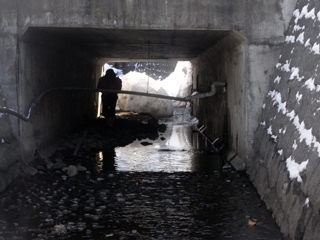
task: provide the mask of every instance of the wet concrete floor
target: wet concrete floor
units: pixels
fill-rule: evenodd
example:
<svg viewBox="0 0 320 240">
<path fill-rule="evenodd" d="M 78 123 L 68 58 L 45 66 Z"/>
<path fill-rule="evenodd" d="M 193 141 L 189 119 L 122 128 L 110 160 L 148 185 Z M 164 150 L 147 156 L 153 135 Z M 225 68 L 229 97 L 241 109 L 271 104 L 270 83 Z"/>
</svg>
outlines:
<svg viewBox="0 0 320 240">
<path fill-rule="evenodd" d="M 164 121 L 165 125 L 158 125 L 156 120 L 141 116 L 128 118 L 122 116 L 117 119 L 114 128 L 107 128 L 104 119 L 97 119 L 84 131 L 77 132 L 63 141 L 57 152 L 47 160 L 37 154 L 31 166 L 38 170 L 34 176 L 24 175 L 12 183 L 7 190 L 0 195 L 0 239 L 208 239 L 283 239 L 280 232 L 271 215 L 244 173 L 235 171 L 221 160 L 218 154 L 198 150 L 193 147 L 193 133 L 188 125 L 175 124 L 170 121 Z"/>
</svg>

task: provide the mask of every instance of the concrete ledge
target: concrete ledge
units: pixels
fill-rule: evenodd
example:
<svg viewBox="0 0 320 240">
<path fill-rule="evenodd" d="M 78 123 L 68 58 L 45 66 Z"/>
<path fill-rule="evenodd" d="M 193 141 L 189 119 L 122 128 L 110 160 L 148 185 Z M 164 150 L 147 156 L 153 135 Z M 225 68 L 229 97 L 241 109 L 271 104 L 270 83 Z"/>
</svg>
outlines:
<svg viewBox="0 0 320 240">
<path fill-rule="evenodd" d="M 234 150 L 230 150 L 232 151 L 229 151 L 226 157 L 227 161 L 238 171 L 241 171 L 246 170 L 246 165 L 243 159 L 239 157 L 235 151 Z"/>
</svg>

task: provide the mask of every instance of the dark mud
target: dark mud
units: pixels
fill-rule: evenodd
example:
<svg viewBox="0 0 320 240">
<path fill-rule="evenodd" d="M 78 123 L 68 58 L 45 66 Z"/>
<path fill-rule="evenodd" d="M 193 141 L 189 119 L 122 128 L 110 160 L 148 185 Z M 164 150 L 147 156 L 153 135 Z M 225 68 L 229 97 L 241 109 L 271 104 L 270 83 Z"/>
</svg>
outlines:
<svg viewBox="0 0 320 240">
<path fill-rule="evenodd" d="M 114 171 L 114 147 L 124 146 L 138 139 L 158 139 L 166 127 L 162 125 L 158 125 L 157 121 L 144 116 L 136 116 L 130 120 L 125 118 L 117 119 L 114 127 L 107 129 L 104 119 L 98 119 L 83 131 L 76 133 L 63 141 L 60 148 L 49 160 L 38 155 L 33 163 L 38 172 L 33 176 L 23 176 L 12 183 L 6 191 L 1 193 L 0 212 L 0 239 L 283 239 L 269 212 L 244 174 L 237 172 L 226 166 L 219 171 L 209 172 L 177 172 L 173 173 L 157 172 L 140 172 Z M 104 152 L 103 163 L 93 160 L 98 151 Z M 81 141 L 80 149 L 74 153 Z"/>
</svg>

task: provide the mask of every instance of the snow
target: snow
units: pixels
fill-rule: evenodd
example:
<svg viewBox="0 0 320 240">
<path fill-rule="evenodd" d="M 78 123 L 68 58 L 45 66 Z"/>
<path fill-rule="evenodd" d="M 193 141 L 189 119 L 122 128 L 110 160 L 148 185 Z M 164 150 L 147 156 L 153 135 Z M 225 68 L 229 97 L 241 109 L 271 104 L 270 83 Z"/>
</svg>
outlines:
<svg viewBox="0 0 320 240">
<path fill-rule="evenodd" d="M 276 93 L 276 92 L 274 89 L 273 91 L 269 91 L 267 96 L 270 96 L 271 98 L 275 98 L 274 97 Z"/>
<path fill-rule="evenodd" d="M 304 77 L 300 77 L 299 74 L 299 68 L 297 67 L 292 67 L 291 71 L 292 73 L 289 78 L 290 80 L 294 80 L 292 79 L 297 78 L 298 81 L 302 81 L 300 80 L 304 79 Z"/>
<path fill-rule="evenodd" d="M 307 4 L 307 5 L 303 7 L 299 18 L 301 19 L 302 17 L 308 15 L 309 13 L 308 12 L 308 8 L 309 4 Z"/>
<path fill-rule="evenodd" d="M 293 119 L 293 124 L 295 125 L 296 129 L 299 129 L 300 127 L 300 122 L 299 117 L 297 114 Z"/>
<path fill-rule="evenodd" d="M 306 143 L 309 147 L 310 147 L 314 137 L 312 134 L 312 128 L 308 129 L 305 128 L 305 124 L 303 120 L 300 124 L 301 125 L 296 126 L 296 127 L 298 130 L 300 134 L 300 141 L 301 143 L 304 139 Z"/>
<path fill-rule="evenodd" d="M 286 36 L 286 40 L 285 38 L 286 43 L 294 43 L 295 41 L 295 36 L 294 35 L 293 35 Z"/>
<path fill-rule="evenodd" d="M 278 154 L 281 156 L 283 154 L 283 150 L 281 149 L 282 150 L 278 150 Z"/>
<path fill-rule="evenodd" d="M 293 32 L 303 30 L 305 29 L 305 26 L 302 26 L 302 27 L 298 25 L 295 25 L 293 29 Z"/>
<path fill-rule="evenodd" d="M 291 72 L 290 67 L 290 62 L 287 60 L 285 64 L 283 64 L 283 67 L 282 65 L 281 70 L 287 72 Z"/>
<path fill-rule="evenodd" d="M 294 22 L 297 24 L 299 20 L 305 17 L 305 19 L 310 19 L 315 20 L 316 18 L 317 17 L 320 22 L 320 15 L 318 11 L 317 16 L 316 16 L 315 12 L 315 8 L 314 8 L 309 11 L 308 10 L 309 4 L 308 4 L 302 8 L 301 13 L 297 8 L 293 13 L 293 17 L 295 18 Z"/>
<path fill-rule="evenodd" d="M 311 50 L 313 52 L 316 54 L 320 54 L 320 47 L 318 43 L 314 43 L 314 44 Z"/>
<path fill-rule="evenodd" d="M 291 122 L 292 118 L 293 120 L 295 116 L 295 112 L 293 109 L 292 111 L 286 114 L 286 117 L 287 115 L 290 119 Z"/>
<path fill-rule="evenodd" d="M 185 97 L 189 95 L 190 95 L 191 90 L 192 86 L 192 66 L 191 62 L 187 61 L 179 61 L 176 66 L 174 72 L 170 74 L 167 78 L 162 81 L 161 82 L 161 87 L 166 90 L 169 96 L 181 97 Z"/>
<path fill-rule="evenodd" d="M 308 199 L 310 198 L 306 198 L 304 206 L 310 207 L 309 206 L 310 200 Z"/>
<path fill-rule="evenodd" d="M 273 134 L 272 130 L 272 126 L 270 126 L 267 130 L 267 132 L 274 141 L 275 142 L 277 142 L 277 136 Z"/>
<path fill-rule="evenodd" d="M 296 41 L 302 43 L 300 44 L 304 44 L 304 32 L 300 33 L 301 34 L 297 37 Z"/>
<path fill-rule="evenodd" d="M 311 91 L 316 89 L 316 87 L 314 83 L 314 79 L 312 78 L 310 78 L 305 82 L 304 87 L 305 85 L 307 89 L 311 90 Z"/>
<path fill-rule="evenodd" d="M 149 113 L 156 117 L 165 117 L 172 116 L 173 112 L 173 105 L 171 100 L 156 98 L 144 97 L 146 96 L 133 95 L 121 94 L 118 99 L 118 103 L 121 110 L 130 111 L 141 113 Z M 153 79 L 144 74 L 136 72 L 130 72 L 122 78 L 122 90 L 133 91 L 147 93 L 157 94 L 164 95 L 168 95 L 166 91 L 161 87 L 160 82 Z"/>
<path fill-rule="evenodd" d="M 278 112 L 282 112 L 285 116 L 289 117 L 296 129 L 298 130 L 300 143 L 304 141 L 309 148 L 314 147 L 317 151 L 320 158 L 320 142 L 318 142 L 316 138 L 312 133 L 312 128 L 306 128 L 304 121 L 303 122 L 302 120 L 300 124 L 300 119 L 298 115 L 296 115 L 294 110 L 290 111 L 289 113 L 286 107 L 286 102 L 282 102 L 281 95 L 280 93 L 275 90 L 269 92 L 267 96 L 272 98 L 273 105 L 277 105 L 278 109 Z M 307 86 L 311 87 L 312 89 L 313 79 L 308 79 L 310 80 L 306 81 Z M 268 135 L 273 135 L 272 132 L 272 128 L 271 125 L 267 130 Z"/>
<path fill-rule="evenodd" d="M 113 69 L 116 74 L 122 79 L 122 90 L 133 91 L 147 93 L 157 94 L 176 97 L 185 97 L 190 95 L 192 86 L 192 64 L 188 61 L 179 61 L 174 72 L 167 78 L 162 81 L 158 81 L 152 78 L 145 73 L 141 73 L 134 71 L 128 73 L 124 76 L 122 70 L 114 68 L 112 65 L 106 64 L 104 66 L 104 72 L 108 69 Z M 121 110 L 130 111 L 141 113 L 142 112 L 151 114 L 156 117 L 165 117 L 172 116 L 173 112 L 173 104 L 181 104 L 181 102 L 174 102 L 170 100 L 158 98 L 153 98 L 136 95 L 120 94 L 119 93 L 118 104 Z M 140 68 L 140 63 L 135 63 L 135 69 Z M 151 65 L 155 66 L 153 62 Z"/>
<path fill-rule="evenodd" d="M 283 129 L 283 134 L 285 134 L 287 129 L 286 126 L 284 130 Z"/>
<path fill-rule="evenodd" d="M 293 12 L 293 16 L 295 17 L 295 22 L 297 25 L 297 23 L 300 18 L 300 13 L 299 9 L 297 9 Z"/>
<path fill-rule="evenodd" d="M 312 10 L 310 11 L 311 13 L 308 12 L 308 8 L 309 4 L 308 4 L 302 8 L 301 13 L 300 13 L 299 9 L 296 9 L 293 13 L 293 15 L 295 18 L 294 22 L 297 24 L 298 20 L 302 19 L 304 16 L 308 16 L 308 18 L 312 17 Z M 314 14 L 314 11 L 313 12 Z"/>
<path fill-rule="evenodd" d="M 310 18 L 314 20 L 316 18 L 315 13 L 315 8 L 313 8 L 313 9 L 309 11 L 309 12 L 305 14 L 305 18 L 308 19 Z"/>
<path fill-rule="evenodd" d="M 285 115 L 287 111 L 286 106 L 286 102 L 282 102 L 281 95 L 278 91 L 277 93 L 274 89 L 274 91 L 270 91 L 268 94 L 269 97 L 270 95 L 273 101 L 273 105 L 278 105 L 278 112 L 282 111 Z"/>
<path fill-rule="evenodd" d="M 304 161 L 300 164 L 296 163 L 294 159 L 290 156 L 290 157 L 286 159 L 286 166 L 289 172 L 289 176 L 291 180 L 295 179 L 296 178 L 298 182 L 302 182 L 302 177 L 301 179 L 300 173 L 305 170 L 309 161 L 309 160 Z"/>
<path fill-rule="evenodd" d="M 302 98 L 302 94 L 299 94 L 299 92 L 297 92 L 296 97 L 297 102 L 299 105 Z"/>
<path fill-rule="evenodd" d="M 307 47 L 311 46 L 310 42 L 310 38 L 308 39 L 306 40 L 308 41 L 306 41 L 304 46 Z"/>
<path fill-rule="evenodd" d="M 274 83 L 279 83 L 281 79 L 282 78 L 278 76 L 274 79 Z"/>
</svg>

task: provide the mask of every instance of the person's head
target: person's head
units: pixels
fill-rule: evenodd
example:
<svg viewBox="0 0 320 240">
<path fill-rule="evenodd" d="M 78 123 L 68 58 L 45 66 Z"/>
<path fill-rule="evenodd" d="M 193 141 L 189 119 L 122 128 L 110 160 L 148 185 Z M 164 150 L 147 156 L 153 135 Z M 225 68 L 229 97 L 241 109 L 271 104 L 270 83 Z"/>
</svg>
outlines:
<svg viewBox="0 0 320 240">
<path fill-rule="evenodd" d="M 105 74 L 106 77 L 115 78 L 116 76 L 116 75 L 113 70 L 114 69 L 108 69 Z"/>
</svg>

